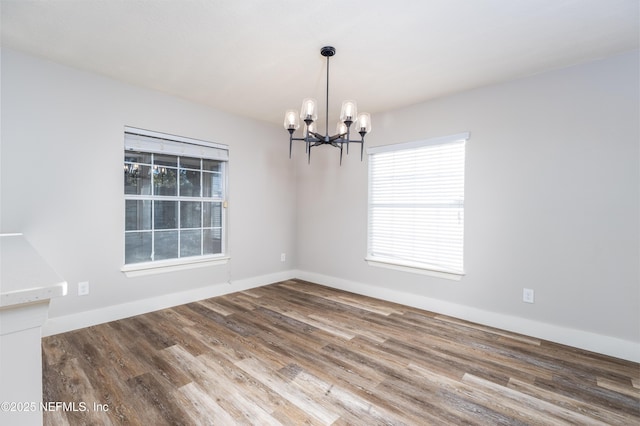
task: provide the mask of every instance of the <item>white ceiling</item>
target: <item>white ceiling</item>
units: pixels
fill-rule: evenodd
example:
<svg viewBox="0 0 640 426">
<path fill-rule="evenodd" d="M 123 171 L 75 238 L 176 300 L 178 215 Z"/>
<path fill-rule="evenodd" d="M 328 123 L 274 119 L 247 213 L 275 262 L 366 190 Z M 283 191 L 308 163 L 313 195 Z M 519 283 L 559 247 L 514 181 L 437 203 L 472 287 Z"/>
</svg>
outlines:
<svg viewBox="0 0 640 426">
<path fill-rule="evenodd" d="M 213 106 L 219 109 L 280 125 L 286 108 L 299 109 L 303 97 L 316 97 L 324 111 L 325 83 L 325 60 L 318 52 L 323 45 L 335 45 L 337 53 L 331 60 L 330 122 L 336 121 L 342 99 L 357 99 L 359 110 L 374 113 L 409 105 L 453 93 L 608 56 L 639 48 L 639 0 L 218 0 L 1 0 L 2 45 L 76 67 Z"/>
</svg>

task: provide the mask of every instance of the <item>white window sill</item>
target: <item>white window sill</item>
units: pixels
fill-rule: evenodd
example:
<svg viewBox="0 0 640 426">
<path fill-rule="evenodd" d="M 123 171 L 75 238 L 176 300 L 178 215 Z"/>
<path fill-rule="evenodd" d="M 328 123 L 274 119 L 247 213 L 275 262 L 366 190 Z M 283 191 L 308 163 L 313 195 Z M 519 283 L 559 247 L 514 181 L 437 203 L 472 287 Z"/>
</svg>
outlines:
<svg viewBox="0 0 640 426">
<path fill-rule="evenodd" d="M 207 257 L 189 258 L 175 259 L 163 261 L 149 262 L 125 265 L 120 269 L 128 278 L 176 271 L 227 264 L 231 257 L 226 256 L 224 257 Z"/>
<path fill-rule="evenodd" d="M 367 257 L 365 260 L 370 266 L 379 267 L 401 271 L 447 279 L 449 280 L 460 281 L 465 274 L 462 272 L 457 272 L 433 269 L 420 265 L 405 264 L 390 260 Z"/>
</svg>

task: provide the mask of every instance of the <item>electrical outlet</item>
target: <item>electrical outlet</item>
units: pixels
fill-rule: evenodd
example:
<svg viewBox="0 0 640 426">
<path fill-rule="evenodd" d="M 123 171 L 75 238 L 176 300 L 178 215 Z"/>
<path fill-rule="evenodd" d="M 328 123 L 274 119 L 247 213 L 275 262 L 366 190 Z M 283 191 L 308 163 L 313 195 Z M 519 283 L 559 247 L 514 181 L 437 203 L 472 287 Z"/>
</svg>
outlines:
<svg viewBox="0 0 640 426">
<path fill-rule="evenodd" d="M 523 302 L 528 303 L 534 303 L 534 290 L 532 289 L 524 288 L 523 291 Z"/>
<path fill-rule="evenodd" d="M 79 282 L 78 285 L 78 295 L 81 296 L 88 295 L 89 293 L 89 282 Z"/>
<path fill-rule="evenodd" d="M 281 262 L 285 262 L 286 260 L 286 253 L 281 253 L 281 254 L 280 258 Z"/>
</svg>

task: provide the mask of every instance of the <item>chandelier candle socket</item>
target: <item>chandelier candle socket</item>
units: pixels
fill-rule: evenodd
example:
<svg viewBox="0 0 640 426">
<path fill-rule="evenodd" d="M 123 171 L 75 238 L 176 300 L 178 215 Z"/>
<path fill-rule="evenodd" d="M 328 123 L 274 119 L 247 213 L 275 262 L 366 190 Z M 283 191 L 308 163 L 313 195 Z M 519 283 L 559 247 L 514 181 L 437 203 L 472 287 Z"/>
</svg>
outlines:
<svg viewBox="0 0 640 426">
<path fill-rule="evenodd" d="M 329 137 L 328 126 L 329 80 L 329 58 L 335 55 L 335 47 L 326 46 L 321 49 L 321 55 L 327 59 L 326 96 L 326 124 L 325 135 L 318 134 L 316 130 L 317 110 L 317 101 L 312 98 L 304 98 L 299 116 L 295 110 L 287 110 L 285 114 L 284 127 L 290 134 L 290 146 L 289 155 L 291 159 L 293 141 L 305 141 L 305 149 L 310 163 L 311 147 L 327 144 L 340 149 L 340 165 L 342 161 L 343 148 L 346 146 L 347 155 L 349 151 L 349 143 L 359 143 L 361 147 L 361 162 L 363 158 L 364 144 L 364 136 L 371 131 L 371 119 L 369 113 L 357 113 L 357 103 L 352 100 L 343 100 L 339 123 L 336 127 L 336 134 Z M 360 136 L 360 140 L 351 140 L 350 134 L 351 126 L 357 123 L 356 127 Z M 294 137 L 294 133 L 300 126 L 300 120 L 304 121 L 303 137 Z"/>
</svg>

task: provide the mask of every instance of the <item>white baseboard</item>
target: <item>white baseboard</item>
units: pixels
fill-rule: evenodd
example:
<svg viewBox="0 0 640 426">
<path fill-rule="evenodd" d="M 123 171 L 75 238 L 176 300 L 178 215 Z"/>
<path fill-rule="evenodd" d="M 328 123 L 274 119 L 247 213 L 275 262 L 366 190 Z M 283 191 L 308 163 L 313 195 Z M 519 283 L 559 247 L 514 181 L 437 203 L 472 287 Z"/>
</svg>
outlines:
<svg viewBox="0 0 640 426">
<path fill-rule="evenodd" d="M 58 317 L 48 318 L 42 329 L 42 335 L 47 336 L 108 322 L 179 305 L 296 278 L 371 297 L 398 303 L 517 333 L 640 363 L 640 344 L 635 342 L 585 331 L 493 312 L 417 295 L 311 272 L 295 270 L 281 272 L 234 281 L 230 283 L 222 283 L 192 290 L 170 294 Z"/>
<path fill-rule="evenodd" d="M 635 362 L 640 362 L 640 343 L 635 342 L 590 332 L 493 312 L 413 294 L 342 279 L 306 271 L 295 271 L 295 276 L 303 280 L 350 292 L 406 305 L 496 328 L 566 345 Z"/>
<path fill-rule="evenodd" d="M 239 280 L 235 280 L 231 283 L 226 282 L 205 287 L 120 304 L 89 311 L 85 311 L 63 316 L 49 318 L 45 323 L 42 329 L 43 337 L 87 327 L 175 306 L 222 295 L 245 290 L 269 284 L 290 279 L 295 277 L 295 271 L 290 270 Z"/>
</svg>

